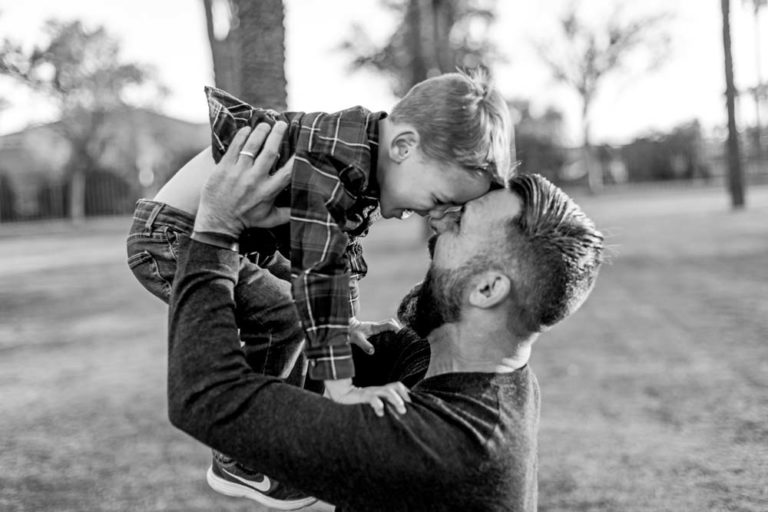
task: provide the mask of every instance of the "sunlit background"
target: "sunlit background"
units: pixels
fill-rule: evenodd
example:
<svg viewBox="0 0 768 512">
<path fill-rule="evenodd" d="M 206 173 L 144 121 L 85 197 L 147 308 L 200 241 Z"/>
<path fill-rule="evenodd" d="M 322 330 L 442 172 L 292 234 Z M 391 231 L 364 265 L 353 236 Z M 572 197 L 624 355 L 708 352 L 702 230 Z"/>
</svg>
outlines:
<svg viewBox="0 0 768 512">
<path fill-rule="evenodd" d="M 725 126 L 723 60 L 720 5 L 718 1 L 651 0 L 628 3 L 626 10 L 631 13 L 669 13 L 670 54 L 664 65 L 652 73 L 632 72 L 609 78 L 595 105 L 594 137 L 597 142 L 626 142 L 639 135 L 698 119 L 707 132 Z M 0 34 L 31 44 L 42 42 L 41 30 L 44 20 L 53 17 L 64 20 L 81 19 L 90 26 L 102 25 L 121 41 L 124 58 L 156 66 L 160 80 L 169 88 L 169 95 L 158 107 L 168 115 L 196 122 L 206 122 L 206 111 L 201 92 L 202 85 L 214 82 L 201 0 L 145 0 L 104 2 L 97 0 L 31 0 L 26 2 L 0 1 L 0 6 Z M 350 57 L 337 49 L 350 32 L 352 23 L 359 23 L 375 41 L 383 41 L 395 27 L 397 18 L 376 0 L 285 0 L 287 98 L 289 108 L 301 110 L 339 110 L 355 102 L 376 109 L 389 109 L 395 100 L 386 78 L 369 72 L 349 72 Z M 509 1 L 497 2 L 495 19 L 488 33 L 506 61 L 494 65 L 499 87 L 508 98 L 528 99 L 541 110 L 551 105 L 565 112 L 569 142 L 579 142 L 579 102 L 569 90 L 556 84 L 534 50 L 535 41 L 553 37 L 555 18 L 569 4 L 561 0 L 543 0 L 535 2 Z M 757 83 L 756 27 L 751 7 L 734 0 L 732 18 L 736 78 L 740 90 Z M 0 87 L 0 93 L 13 101 L 0 118 L 0 134 L 22 129 L 26 124 L 52 119 L 43 102 L 4 81 Z M 581 2 L 583 12 L 604 18 L 617 2 L 603 0 Z M 744 97 L 738 110 L 741 121 L 748 124 L 754 123 L 753 99 Z M 757 26 L 765 30 L 764 14 Z"/>
</svg>

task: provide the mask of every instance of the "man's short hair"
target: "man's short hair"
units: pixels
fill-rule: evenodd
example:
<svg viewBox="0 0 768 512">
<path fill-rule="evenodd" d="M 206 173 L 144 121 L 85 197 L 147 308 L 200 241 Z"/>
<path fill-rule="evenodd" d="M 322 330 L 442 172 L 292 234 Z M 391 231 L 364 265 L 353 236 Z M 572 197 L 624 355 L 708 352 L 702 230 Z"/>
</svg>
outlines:
<svg viewBox="0 0 768 512">
<path fill-rule="evenodd" d="M 420 147 L 427 157 L 446 163 L 456 163 L 469 170 L 477 170 L 488 173 L 495 180 L 504 182 L 509 177 L 512 130 L 509 109 L 499 92 L 493 88 L 487 73 L 478 70 L 471 74 L 459 73 L 448 73 L 428 79 L 415 85 L 395 106 L 389 116 L 393 122 L 411 124 L 417 131 L 420 138 Z"/>
<path fill-rule="evenodd" d="M 517 319 L 519 326 L 531 332 L 538 332 L 560 321 L 578 309 L 592 290 L 602 259 L 604 237 L 576 203 L 560 189 L 538 174 L 524 174 L 510 178 L 507 187 L 521 199 L 521 213 L 508 222 L 502 258 L 512 263 L 509 277 L 513 280 L 515 309 L 512 315 Z"/>
</svg>

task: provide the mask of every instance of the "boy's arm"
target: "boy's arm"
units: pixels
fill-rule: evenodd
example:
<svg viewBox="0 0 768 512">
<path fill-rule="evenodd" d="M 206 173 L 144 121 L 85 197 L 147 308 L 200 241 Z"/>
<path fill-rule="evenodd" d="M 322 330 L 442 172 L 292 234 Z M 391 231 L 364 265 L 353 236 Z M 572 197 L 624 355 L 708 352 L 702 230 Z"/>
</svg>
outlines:
<svg viewBox="0 0 768 512">
<path fill-rule="evenodd" d="M 163 186 L 154 199 L 196 216 L 202 187 L 214 168 L 225 152 L 238 130 L 246 126 L 254 127 L 263 121 L 272 126 L 278 119 L 290 123 L 300 113 L 279 113 L 269 110 L 253 107 L 218 89 L 207 87 L 205 91 L 209 108 L 210 122 L 212 130 L 211 146 L 202 151 L 186 164 Z M 285 151 L 283 158 L 287 159 L 289 151 Z M 281 151 L 287 149 L 283 141 Z"/>
<path fill-rule="evenodd" d="M 351 379 L 354 373 L 349 336 L 349 324 L 352 314 L 349 298 L 350 276 L 346 252 L 349 238 L 340 225 L 344 220 L 345 211 L 353 205 L 354 199 L 343 187 L 333 163 L 318 157 L 306 155 L 297 155 L 294 166 L 291 205 L 291 254 L 294 299 L 308 340 L 307 355 L 310 361 L 310 377 L 319 380 L 332 380 Z"/>
<path fill-rule="evenodd" d="M 262 122 L 272 126 L 278 121 L 284 121 L 289 125 L 288 134 L 292 131 L 293 122 L 303 115 L 299 112 L 278 112 L 268 109 L 253 106 L 237 98 L 222 90 L 206 86 L 205 91 L 209 109 L 209 120 L 211 127 L 211 142 L 213 161 L 219 162 L 239 130 L 246 126 L 253 128 Z M 276 166 L 281 166 L 292 152 L 288 140 L 284 139 L 281 143 L 279 152 L 283 158 L 276 161 Z"/>
<path fill-rule="evenodd" d="M 350 297 L 351 280 L 348 249 L 349 237 L 341 228 L 347 212 L 354 204 L 355 198 L 340 182 L 336 165 L 326 157 L 305 154 L 296 156 L 293 170 L 291 208 L 291 252 L 294 298 L 308 342 L 306 352 L 310 365 L 310 377 L 325 382 L 327 392 L 333 400 L 342 403 L 375 402 L 377 396 L 387 396 L 396 400 L 396 383 L 378 388 L 358 388 L 353 386 L 354 367 L 350 342 L 354 342 L 363 348 L 373 349 L 366 336 L 395 328 L 390 322 L 374 323 L 357 321 L 354 317 Z M 361 172 L 353 167 L 344 169 L 348 173 Z"/>
</svg>

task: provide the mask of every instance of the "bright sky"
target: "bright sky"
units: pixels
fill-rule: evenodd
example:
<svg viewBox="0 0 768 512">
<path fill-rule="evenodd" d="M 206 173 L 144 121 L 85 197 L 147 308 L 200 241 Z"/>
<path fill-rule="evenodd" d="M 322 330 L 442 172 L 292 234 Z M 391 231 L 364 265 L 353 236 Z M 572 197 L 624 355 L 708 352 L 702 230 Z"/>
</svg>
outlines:
<svg viewBox="0 0 768 512">
<path fill-rule="evenodd" d="M 697 117 L 707 129 L 724 123 L 724 88 L 720 4 L 719 0 L 647 0 L 641 3 L 644 13 L 664 9 L 674 14 L 672 52 L 667 64 L 654 74 L 622 76 L 607 83 L 597 100 L 593 116 L 593 137 L 595 141 L 622 141 L 654 129 L 666 129 Z M 45 18 L 80 19 L 92 25 L 101 24 L 123 41 L 125 58 L 153 64 L 172 93 L 161 108 L 168 114 L 188 120 L 204 122 L 207 114 L 201 87 L 212 82 L 211 65 L 201 0 L 0 0 L 0 35 L 31 43 L 37 40 Z M 386 78 L 367 72 L 350 72 L 347 67 L 348 57 L 336 50 L 353 22 L 359 22 L 374 39 L 383 39 L 394 26 L 386 11 L 382 11 L 377 0 L 286 0 L 288 102 L 293 110 L 338 110 L 358 103 L 372 109 L 389 109 L 394 102 Z M 495 69 L 498 86 L 506 96 L 528 98 L 541 109 L 550 104 L 564 110 L 572 142 L 578 142 L 578 102 L 573 93 L 553 82 L 538 60 L 530 42 L 549 33 L 555 16 L 566 0 L 502 0 L 498 2 L 499 17 L 491 33 L 507 59 Z M 737 86 L 747 87 L 755 83 L 757 74 L 753 18 L 741 0 L 732 0 L 732 30 Z M 0 79 L 0 96 L 11 102 L 12 107 L 0 112 L 0 134 L 17 130 L 29 123 L 49 120 L 51 111 L 39 100 L 6 81 Z M 754 123 L 754 104 L 746 94 L 738 107 L 741 125 Z M 614 0 L 594 0 L 582 4 L 598 17 Z M 763 62 L 763 75 L 768 74 L 768 63 Z M 768 40 L 763 12 L 764 41 Z"/>
</svg>

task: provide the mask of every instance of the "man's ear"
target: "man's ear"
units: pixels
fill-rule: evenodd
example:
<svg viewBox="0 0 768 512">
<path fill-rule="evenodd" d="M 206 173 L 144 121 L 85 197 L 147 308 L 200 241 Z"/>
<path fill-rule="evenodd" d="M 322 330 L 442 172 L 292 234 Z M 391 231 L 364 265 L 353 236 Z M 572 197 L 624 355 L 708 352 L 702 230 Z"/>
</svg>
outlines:
<svg viewBox="0 0 768 512">
<path fill-rule="evenodd" d="M 469 303 L 473 306 L 484 309 L 494 307 L 504 300 L 509 296 L 511 288 L 511 283 L 509 277 L 498 271 L 487 271 L 482 273 L 476 281 L 469 296 Z"/>
<path fill-rule="evenodd" d="M 390 158 L 397 163 L 400 163 L 412 155 L 419 145 L 419 136 L 415 129 L 408 125 L 397 126 L 390 144 L 389 150 Z"/>
</svg>

